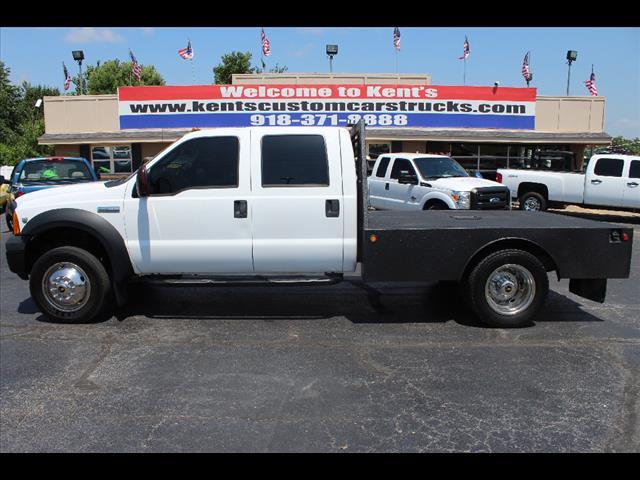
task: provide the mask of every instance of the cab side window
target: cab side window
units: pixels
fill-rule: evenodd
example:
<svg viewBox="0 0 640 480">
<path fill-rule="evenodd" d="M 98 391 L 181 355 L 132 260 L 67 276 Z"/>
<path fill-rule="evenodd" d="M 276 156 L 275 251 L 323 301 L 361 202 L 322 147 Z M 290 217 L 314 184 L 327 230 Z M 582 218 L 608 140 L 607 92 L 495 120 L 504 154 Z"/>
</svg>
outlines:
<svg viewBox="0 0 640 480">
<path fill-rule="evenodd" d="M 181 191 L 194 188 L 234 188 L 238 187 L 239 138 L 230 136 L 228 137 L 203 137 L 190 140 L 178 146 L 166 155 L 167 156 L 151 167 L 149 174 L 149 186 L 151 195 L 168 195 L 175 194 Z"/>
<path fill-rule="evenodd" d="M 624 165 L 624 160 L 620 159 L 606 158 L 601 158 L 597 160 L 596 165 L 594 169 L 594 174 L 599 176 L 614 177 L 622 177 L 622 173 Z"/>
<path fill-rule="evenodd" d="M 326 147 L 324 137 L 320 135 L 305 135 L 265 135 L 262 139 L 262 187 L 329 186 L 329 171 Z"/>
<path fill-rule="evenodd" d="M 630 166 L 629 174 L 629 178 L 633 178 L 636 179 L 640 178 L 640 160 L 632 160 Z"/>
<path fill-rule="evenodd" d="M 390 160 L 390 158 L 388 157 L 383 157 L 380 162 L 376 171 L 376 177 L 383 178 L 386 176 L 387 171 Z"/>
<path fill-rule="evenodd" d="M 393 165 L 390 176 L 391 179 L 398 179 L 401 171 L 406 171 L 411 174 L 416 175 L 415 169 L 413 167 L 410 161 L 405 159 L 396 159 Z"/>
</svg>

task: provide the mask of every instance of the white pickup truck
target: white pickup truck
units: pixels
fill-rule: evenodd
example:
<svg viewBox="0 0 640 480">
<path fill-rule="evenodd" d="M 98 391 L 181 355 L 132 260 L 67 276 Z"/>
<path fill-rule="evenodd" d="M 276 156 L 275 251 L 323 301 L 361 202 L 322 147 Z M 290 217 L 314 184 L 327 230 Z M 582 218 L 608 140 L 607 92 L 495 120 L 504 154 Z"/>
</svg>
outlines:
<svg viewBox="0 0 640 480">
<path fill-rule="evenodd" d="M 633 229 L 587 220 L 515 211 L 450 212 L 368 211 L 365 150 L 365 129 L 363 121 L 352 129 L 332 127 L 257 127 L 202 130 L 187 134 L 126 179 L 41 190 L 18 198 L 13 215 L 13 234 L 5 244 L 9 269 L 28 282 L 32 298 L 43 313 L 56 321 L 85 323 L 126 302 L 128 282 L 135 279 L 184 286 L 303 284 L 307 285 L 334 284 L 347 272 L 355 272 L 359 262 L 364 282 L 407 282 L 458 281 L 470 308 L 488 324 L 509 327 L 528 325 L 543 305 L 548 292 L 548 272 L 555 271 L 558 278 L 568 278 L 570 291 L 596 301 L 604 302 L 607 278 L 628 278 L 630 271 Z"/>
<path fill-rule="evenodd" d="M 550 206 L 571 204 L 604 207 L 623 210 L 640 210 L 640 157 L 615 154 L 593 155 L 588 163 L 585 173 L 550 172 L 537 170 L 497 169 L 497 180 L 510 188 L 512 198 L 518 200 L 522 210 L 535 211 L 543 211 Z"/>
<path fill-rule="evenodd" d="M 509 189 L 496 182 L 470 176 L 463 167 L 450 157 L 442 155 L 401 153 L 379 155 L 368 181 L 371 206 L 383 210 L 499 210 L 510 209 Z"/>
</svg>

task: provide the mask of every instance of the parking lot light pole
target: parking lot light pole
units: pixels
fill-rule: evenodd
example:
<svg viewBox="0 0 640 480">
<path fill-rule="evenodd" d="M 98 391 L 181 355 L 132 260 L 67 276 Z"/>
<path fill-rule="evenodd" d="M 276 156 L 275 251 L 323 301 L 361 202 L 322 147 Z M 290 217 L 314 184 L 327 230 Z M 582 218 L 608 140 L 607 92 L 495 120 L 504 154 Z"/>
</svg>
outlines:
<svg viewBox="0 0 640 480">
<path fill-rule="evenodd" d="M 71 52 L 74 60 L 78 62 L 79 68 L 80 95 L 81 93 L 81 96 L 84 92 L 84 84 L 82 76 L 82 61 L 84 58 L 84 54 L 82 50 L 76 50 Z"/>
<path fill-rule="evenodd" d="M 572 50 L 568 50 L 570 51 L 567 51 L 567 57 L 566 55 L 568 66 L 568 74 L 567 83 L 566 96 L 569 96 L 570 82 L 570 74 L 572 62 L 576 60 L 577 58 L 577 51 Z"/>
<path fill-rule="evenodd" d="M 326 45 L 326 54 L 327 54 L 329 58 L 330 68 L 330 73 L 332 73 L 332 61 L 334 56 L 337 55 L 338 51 L 338 45 L 328 45 L 330 44 Z"/>
</svg>

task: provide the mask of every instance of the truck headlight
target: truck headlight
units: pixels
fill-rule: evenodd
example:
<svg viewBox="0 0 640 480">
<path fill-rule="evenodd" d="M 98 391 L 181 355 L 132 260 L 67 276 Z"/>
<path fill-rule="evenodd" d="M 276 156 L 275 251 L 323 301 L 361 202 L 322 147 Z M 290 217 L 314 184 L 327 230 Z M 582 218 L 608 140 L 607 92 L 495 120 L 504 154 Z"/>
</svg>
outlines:
<svg viewBox="0 0 640 480">
<path fill-rule="evenodd" d="M 470 192 L 453 191 L 450 195 L 456 205 L 458 209 L 470 209 Z"/>
</svg>

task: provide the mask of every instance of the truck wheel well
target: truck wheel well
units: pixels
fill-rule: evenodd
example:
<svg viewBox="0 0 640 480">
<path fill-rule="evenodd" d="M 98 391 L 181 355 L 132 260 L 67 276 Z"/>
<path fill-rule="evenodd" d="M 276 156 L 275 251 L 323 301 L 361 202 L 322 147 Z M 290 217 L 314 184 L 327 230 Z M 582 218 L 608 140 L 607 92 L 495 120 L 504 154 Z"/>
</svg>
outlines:
<svg viewBox="0 0 640 480">
<path fill-rule="evenodd" d="M 543 196 L 548 201 L 548 189 L 546 185 L 537 183 L 524 182 L 519 185 L 517 194 L 519 199 L 524 194 L 529 192 L 533 192 L 538 193 Z"/>
<path fill-rule="evenodd" d="M 529 253 L 537 257 L 543 264 L 547 272 L 558 270 L 556 263 L 553 259 L 542 247 L 528 240 L 514 238 L 499 240 L 484 246 L 473 255 L 466 265 L 459 280 L 466 278 L 471 271 L 481 260 L 498 251 L 508 249 L 518 249 Z"/>
<path fill-rule="evenodd" d="M 74 228 L 64 227 L 62 228 L 55 228 L 34 236 L 29 242 L 26 247 L 25 255 L 27 272 L 30 272 L 33 265 L 38 258 L 45 252 L 57 247 L 66 246 L 72 246 L 84 249 L 96 257 L 102 263 L 109 274 L 111 274 L 111 267 L 109 258 L 105 249 L 100 241 L 88 232 Z"/>
<path fill-rule="evenodd" d="M 423 210 L 426 210 L 431 206 L 435 204 L 441 204 L 448 209 L 449 209 L 449 206 L 443 201 L 439 199 L 429 199 L 423 206 Z"/>
</svg>

